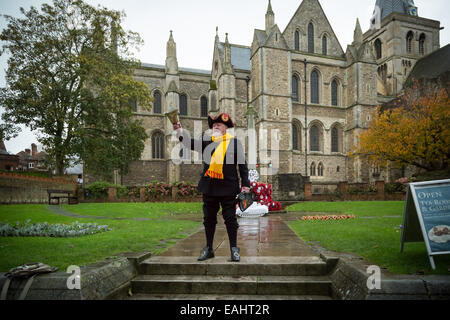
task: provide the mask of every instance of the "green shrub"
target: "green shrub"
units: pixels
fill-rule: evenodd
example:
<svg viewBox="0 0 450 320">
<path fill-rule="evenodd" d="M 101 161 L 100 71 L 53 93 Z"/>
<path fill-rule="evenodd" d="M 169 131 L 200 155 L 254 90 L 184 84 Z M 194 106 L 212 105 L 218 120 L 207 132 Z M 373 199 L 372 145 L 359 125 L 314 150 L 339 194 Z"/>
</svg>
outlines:
<svg viewBox="0 0 450 320">
<path fill-rule="evenodd" d="M 86 187 L 85 189 L 87 190 L 89 194 L 89 198 L 99 199 L 104 198 L 106 198 L 108 194 L 108 188 L 112 185 L 108 182 L 104 181 L 96 181 L 98 182 L 94 182 Z"/>
<path fill-rule="evenodd" d="M 116 185 L 111 184 L 110 187 L 115 188 L 116 188 L 117 192 L 117 197 L 120 198 L 127 198 L 129 195 L 128 190 L 126 186 Z"/>
<path fill-rule="evenodd" d="M 164 196 L 170 196 L 172 192 L 172 190 L 171 185 L 168 184 L 163 182 L 154 181 L 146 187 L 148 197 L 151 199 L 158 199 Z"/>
<path fill-rule="evenodd" d="M 390 194 L 392 193 L 401 192 L 405 192 L 406 190 L 407 185 L 400 183 L 396 182 L 394 183 L 386 183 L 385 186 L 385 192 Z"/>
<path fill-rule="evenodd" d="M 104 181 L 100 181 L 92 183 L 85 188 L 88 192 L 89 194 L 89 198 L 99 199 L 106 198 L 107 198 L 108 194 L 108 189 L 111 188 L 116 188 L 117 192 L 117 197 L 120 198 L 124 198 L 128 197 L 128 192 L 127 187 L 119 185 L 112 184 L 108 182 Z"/>
<path fill-rule="evenodd" d="M 197 185 L 191 182 L 183 181 L 179 182 L 172 183 L 172 187 L 175 187 L 177 190 L 177 195 L 180 197 L 191 197 L 199 195 L 199 193 L 197 189 Z"/>
</svg>

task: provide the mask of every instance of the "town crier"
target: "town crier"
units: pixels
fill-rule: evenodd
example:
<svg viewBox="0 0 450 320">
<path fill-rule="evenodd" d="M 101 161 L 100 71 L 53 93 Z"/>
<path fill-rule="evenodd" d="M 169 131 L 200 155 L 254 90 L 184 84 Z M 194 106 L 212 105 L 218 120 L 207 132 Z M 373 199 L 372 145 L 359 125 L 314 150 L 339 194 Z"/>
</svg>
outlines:
<svg viewBox="0 0 450 320">
<path fill-rule="evenodd" d="M 214 257 L 213 241 L 217 222 L 217 215 L 221 206 L 223 217 L 229 240 L 231 252 L 231 261 L 240 262 L 240 250 L 237 246 L 237 233 L 239 226 L 236 215 L 236 196 L 241 192 L 250 193 L 250 183 L 248 177 L 248 169 L 242 144 L 239 140 L 227 133 L 227 129 L 235 127 L 234 123 L 228 114 L 222 113 L 215 117 L 208 116 L 208 124 L 212 132 L 212 137 L 205 137 L 201 140 L 191 139 L 187 131 L 183 130 L 180 122 L 173 125 L 173 129 L 177 131 L 178 138 L 186 148 L 202 153 L 204 166 L 198 186 L 198 190 L 203 194 L 203 207 L 206 244 L 197 261 L 203 261 Z M 241 186 L 239 182 L 238 169 L 241 181 Z"/>
</svg>

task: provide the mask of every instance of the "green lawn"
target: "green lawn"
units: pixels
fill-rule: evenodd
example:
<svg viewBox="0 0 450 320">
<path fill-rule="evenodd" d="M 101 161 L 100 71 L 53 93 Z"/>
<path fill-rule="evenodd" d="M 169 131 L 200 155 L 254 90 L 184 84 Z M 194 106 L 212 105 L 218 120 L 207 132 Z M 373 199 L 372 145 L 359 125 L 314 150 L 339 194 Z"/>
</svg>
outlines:
<svg viewBox="0 0 450 320">
<path fill-rule="evenodd" d="M 417 273 L 434 274 L 450 274 L 450 255 L 440 256 L 435 256 L 436 268 L 434 272 L 431 268 L 424 243 L 405 243 L 404 252 L 400 253 L 401 230 L 399 226 L 403 223 L 403 217 L 404 201 L 393 201 L 381 202 L 310 202 L 298 204 L 288 207 L 288 212 L 328 212 L 354 214 L 357 218 L 353 220 L 329 221 L 293 221 L 288 224 L 299 237 L 306 241 L 312 241 L 332 251 L 354 253 L 364 258 L 370 262 L 385 268 L 394 273 L 403 274 Z"/>
<path fill-rule="evenodd" d="M 70 224 L 75 221 L 86 223 L 90 222 L 108 226 L 114 230 L 94 235 L 74 238 L 13 237 L 0 237 L 0 271 L 7 271 L 13 267 L 30 262 L 42 262 L 57 267 L 61 270 L 65 270 L 70 265 L 77 265 L 81 266 L 98 261 L 123 252 L 135 252 L 150 251 L 157 255 L 175 243 L 177 239 L 182 239 L 197 230 L 201 224 L 200 220 L 195 221 L 186 219 L 182 214 L 185 210 L 190 217 L 201 217 L 201 204 L 197 203 L 161 204 L 150 203 L 136 204 L 127 204 L 82 204 L 63 207 L 77 214 L 96 216 L 105 216 L 129 218 L 150 218 L 150 221 L 145 221 L 75 218 L 53 214 L 49 212 L 46 205 L 0 205 L 0 221 L 4 223 L 24 222 L 29 219 L 32 223 L 47 222 L 51 224 L 62 223 Z"/>
<path fill-rule="evenodd" d="M 138 218 L 159 219 L 167 219 L 198 216 L 198 214 L 202 212 L 202 203 L 193 202 L 195 203 L 150 203 L 83 203 L 76 205 L 63 205 L 64 210 L 82 215 L 87 215 L 95 217 L 128 218 Z"/>
</svg>

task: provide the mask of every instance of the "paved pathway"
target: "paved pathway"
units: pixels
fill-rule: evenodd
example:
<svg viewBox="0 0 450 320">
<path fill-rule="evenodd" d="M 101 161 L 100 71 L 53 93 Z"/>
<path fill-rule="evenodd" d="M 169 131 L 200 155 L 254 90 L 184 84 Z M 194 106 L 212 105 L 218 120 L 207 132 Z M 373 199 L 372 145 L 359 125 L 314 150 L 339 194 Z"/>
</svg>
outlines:
<svg viewBox="0 0 450 320">
<path fill-rule="evenodd" d="M 278 215 L 269 215 L 258 218 L 242 218 L 238 219 L 240 226 L 238 230 L 238 245 L 241 250 L 241 256 L 272 256 L 284 257 L 291 256 L 316 256 L 317 254 L 290 229 L 283 220 L 290 216 Z M 205 244 L 205 240 L 204 229 L 181 241 L 177 244 L 162 254 L 162 256 L 190 256 L 197 257 Z M 230 256 L 230 250 L 228 238 L 222 217 L 219 217 L 214 242 L 215 256 Z"/>
<path fill-rule="evenodd" d="M 238 221 L 240 226 L 238 230 L 238 245 L 241 250 L 241 256 L 252 257 L 263 257 L 314 256 L 318 255 L 288 227 L 284 221 L 297 220 L 299 216 L 288 214 L 278 215 L 269 215 L 257 218 L 239 218 Z M 183 240 L 162 254 L 162 256 L 176 256 L 180 257 L 187 256 L 197 257 L 205 244 L 205 237 L 203 227 L 200 231 Z M 215 236 L 214 245 L 215 255 L 228 257 L 230 254 L 230 248 L 225 226 L 222 217 L 219 215 L 218 223 Z M 52 213 L 77 218 L 102 219 L 143 221 L 151 220 L 147 218 L 116 218 L 75 214 L 64 210 L 61 206 L 53 205 L 49 205 L 48 210 Z"/>
</svg>

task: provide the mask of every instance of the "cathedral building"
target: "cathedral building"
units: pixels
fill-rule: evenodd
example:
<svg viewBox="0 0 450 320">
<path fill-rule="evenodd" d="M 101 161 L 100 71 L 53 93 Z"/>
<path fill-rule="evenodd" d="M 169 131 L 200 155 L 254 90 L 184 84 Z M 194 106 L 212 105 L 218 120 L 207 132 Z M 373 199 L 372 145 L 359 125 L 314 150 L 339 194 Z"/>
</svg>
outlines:
<svg viewBox="0 0 450 320">
<path fill-rule="evenodd" d="M 143 111 L 138 104 L 135 109 L 135 116 L 142 120 L 149 136 L 141 160 L 132 163 L 130 173 L 120 179 L 124 185 L 144 185 L 155 180 L 170 182 L 185 180 L 197 183 L 202 167 L 193 155 L 176 151 L 178 142 L 173 136 L 171 122 L 163 115 L 175 108 L 179 110 L 181 123 L 195 137 L 199 138 L 208 130 L 207 115 L 226 111 L 236 123 L 237 130 L 255 129 L 257 144 L 247 136 L 244 140 L 250 164 L 258 163 L 264 180 L 264 171 L 276 165 L 279 174 L 290 173 L 309 177 L 315 187 L 325 189 L 342 181 L 353 183 L 365 183 L 380 180 L 390 181 L 394 179 L 388 170 L 370 167 L 363 159 L 348 156 L 357 142 L 358 133 L 368 128 L 372 113 L 378 105 L 393 99 L 401 92 L 403 85 L 415 63 L 422 57 L 439 49 L 440 22 L 421 17 L 412 0 L 377 0 L 369 31 L 364 33 L 357 18 L 354 33 L 354 41 L 344 51 L 318 0 L 303 0 L 284 30 L 279 29 L 273 9 L 269 0 L 264 30 L 255 29 L 252 44 L 232 44 L 232 35 L 227 34 L 224 40 L 215 37 L 211 70 L 200 70 L 178 67 L 175 39 L 171 31 L 167 45 L 166 66 L 143 63 L 135 73 L 135 78 L 148 84 L 155 102 L 151 111 Z M 263 131 L 267 133 L 268 145 L 259 143 Z M 172 160 L 180 156 L 187 161 L 177 164 Z"/>
</svg>

